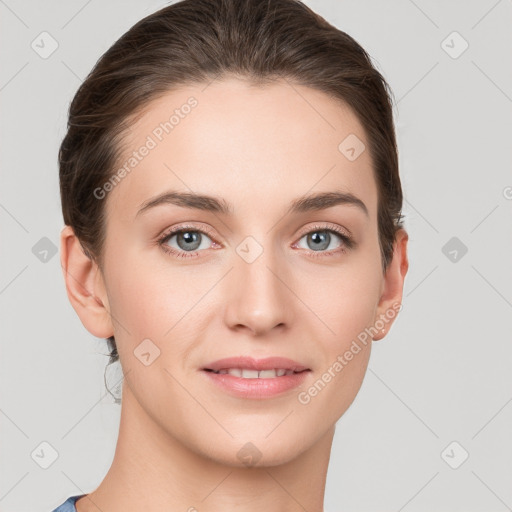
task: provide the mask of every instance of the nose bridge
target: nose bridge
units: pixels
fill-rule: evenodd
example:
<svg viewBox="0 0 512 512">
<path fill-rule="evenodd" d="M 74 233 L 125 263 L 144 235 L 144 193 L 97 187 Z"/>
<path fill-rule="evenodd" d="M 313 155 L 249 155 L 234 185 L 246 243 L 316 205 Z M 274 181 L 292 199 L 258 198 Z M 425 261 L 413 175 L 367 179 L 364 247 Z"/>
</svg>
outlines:
<svg viewBox="0 0 512 512">
<path fill-rule="evenodd" d="M 240 328 L 244 326 L 256 334 L 262 334 L 276 326 L 289 325 L 291 312 L 290 307 L 290 292 L 282 281 L 286 282 L 285 277 L 280 275 L 285 267 L 279 260 L 279 256 L 272 246 L 271 237 L 267 237 L 263 243 L 250 236 L 248 236 L 236 248 L 236 254 L 234 254 L 234 268 L 230 275 L 228 294 L 227 321 L 231 327 Z"/>
</svg>

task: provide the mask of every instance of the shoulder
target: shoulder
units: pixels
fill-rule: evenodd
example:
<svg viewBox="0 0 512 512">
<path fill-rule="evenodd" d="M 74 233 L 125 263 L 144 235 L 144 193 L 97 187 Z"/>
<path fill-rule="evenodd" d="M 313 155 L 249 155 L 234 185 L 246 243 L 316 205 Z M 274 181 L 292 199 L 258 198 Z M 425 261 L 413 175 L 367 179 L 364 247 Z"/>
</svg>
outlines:
<svg viewBox="0 0 512 512">
<path fill-rule="evenodd" d="M 75 502 L 80 498 L 86 494 L 80 494 L 82 495 L 77 495 L 69 497 L 67 500 L 51 512 L 76 512 Z"/>
</svg>

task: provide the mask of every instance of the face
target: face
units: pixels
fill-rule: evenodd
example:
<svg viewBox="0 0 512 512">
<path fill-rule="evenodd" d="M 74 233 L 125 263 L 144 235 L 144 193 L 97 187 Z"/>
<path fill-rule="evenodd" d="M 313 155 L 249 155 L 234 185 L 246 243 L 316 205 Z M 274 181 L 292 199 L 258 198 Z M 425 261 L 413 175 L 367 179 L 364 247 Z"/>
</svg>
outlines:
<svg viewBox="0 0 512 512">
<path fill-rule="evenodd" d="M 176 439 L 195 452 L 229 465 L 243 465 L 239 449 L 258 450 L 263 464 L 272 465 L 292 460 L 327 433 L 355 399 L 366 370 L 371 344 L 367 332 L 385 311 L 380 301 L 384 287 L 377 227 L 377 190 L 368 149 L 356 157 L 340 143 L 352 133 L 368 148 L 363 128 L 351 110 L 318 91 L 281 82 L 260 88 L 232 78 L 173 91 L 152 102 L 127 134 L 118 170 L 127 165 L 105 199 L 107 218 L 103 276 L 114 333 L 124 374 L 123 407 L 137 406 L 138 414 L 147 416 L 160 432 Z M 288 358 L 309 369 L 298 377 L 275 377 L 289 381 L 293 387 L 268 394 L 220 385 L 228 379 L 239 381 L 234 375 L 213 377 L 206 369 L 219 359 L 239 356 Z M 212 196 L 216 201 L 171 200 L 150 204 L 155 198 L 169 192 Z M 345 201 L 299 201 L 305 197 L 328 193 L 345 194 Z"/>
</svg>

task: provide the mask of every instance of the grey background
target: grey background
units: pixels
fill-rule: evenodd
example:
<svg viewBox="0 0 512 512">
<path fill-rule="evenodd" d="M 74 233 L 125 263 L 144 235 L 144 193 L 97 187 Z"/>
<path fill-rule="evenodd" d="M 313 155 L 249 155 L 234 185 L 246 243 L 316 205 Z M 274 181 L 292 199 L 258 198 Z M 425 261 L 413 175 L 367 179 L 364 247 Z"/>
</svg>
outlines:
<svg viewBox="0 0 512 512">
<path fill-rule="evenodd" d="M 358 1 L 310 0 L 306 4 L 361 43 L 394 89 L 406 228 L 409 231 L 410 270 L 405 283 L 404 306 L 388 337 L 374 344 L 368 372 L 355 402 L 337 424 L 326 488 L 325 511 L 512 511 L 512 1 Z M 63 223 L 58 189 L 57 149 L 65 132 L 67 107 L 81 81 L 104 51 L 136 21 L 165 5 L 163 1 L 0 1 L 1 186 L 0 190 L 1 446 L 0 511 L 50 511 L 71 495 L 93 491 L 111 466 L 121 409 L 103 387 L 107 345 L 87 332 L 67 300 L 58 254 L 41 252 L 58 244 Z M 43 30 L 51 33 L 59 48 L 45 60 L 30 47 Z M 59 456 L 47 470 L 40 467 L 41 443 L 48 442 Z M 470 46 L 456 58 L 462 42 L 451 35 L 456 30 Z M 107 376 L 111 385 L 119 379 L 119 368 Z M 455 470 L 466 450 L 470 457 Z M 46 457 L 52 452 L 45 444 L 42 447 Z"/>
</svg>

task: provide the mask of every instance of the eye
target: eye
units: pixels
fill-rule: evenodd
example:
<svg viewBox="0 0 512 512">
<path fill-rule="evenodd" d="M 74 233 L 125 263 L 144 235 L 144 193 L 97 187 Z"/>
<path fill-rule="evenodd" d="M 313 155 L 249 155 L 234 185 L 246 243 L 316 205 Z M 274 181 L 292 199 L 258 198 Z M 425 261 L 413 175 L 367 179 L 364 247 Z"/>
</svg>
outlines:
<svg viewBox="0 0 512 512">
<path fill-rule="evenodd" d="M 204 231 L 194 227 L 180 226 L 164 234 L 158 241 L 164 251 L 171 253 L 178 257 L 196 257 L 198 251 L 208 249 L 211 245 L 212 240 L 205 229 Z"/>
<path fill-rule="evenodd" d="M 345 253 L 354 247 L 355 243 L 351 236 L 339 227 L 335 225 L 317 225 L 311 230 L 304 233 L 299 240 L 293 247 L 297 247 L 308 251 L 312 257 L 333 256 L 339 253 Z M 202 229 L 192 226 L 179 226 L 168 231 L 158 239 L 158 243 L 164 251 L 171 254 L 176 257 L 185 258 L 197 257 L 202 250 L 210 248 L 212 245 L 220 247 L 212 238 L 210 231 L 206 228 Z M 305 239 L 306 247 L 300 245 L 300 242 Z M 339 242 L 336 248 L 336 238 Z"/>
<path fill-rule="evenodd" d="M 303 235 L 295 247 L 303 248 L 319 254 L 312 254 L 313 257 L 333 255 L 339 253 L 345 253 L 355 245 L 352 238 L 338 227 L 334 225 L 327 226 L 315 226 L 314 229 L 309 231 Z M 306 247 L 300 245 L 301 240 L 305 239 Z M 338 244 L 335 243 L 338 239 Z"/>
</svg>

